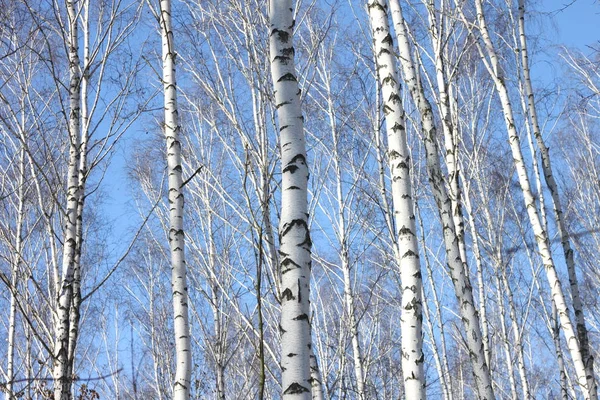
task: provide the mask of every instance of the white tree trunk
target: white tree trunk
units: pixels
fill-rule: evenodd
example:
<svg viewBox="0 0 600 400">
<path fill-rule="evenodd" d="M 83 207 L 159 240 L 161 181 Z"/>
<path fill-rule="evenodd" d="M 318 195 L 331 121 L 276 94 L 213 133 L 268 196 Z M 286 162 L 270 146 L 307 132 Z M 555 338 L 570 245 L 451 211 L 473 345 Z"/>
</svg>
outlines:
<svg viewBox="0 0 600 400">
<path fill-rule="evenodd" d="M 69 134 L 70 142 L 68 167 L 64 239 L 63 246 L 62 274 L 59 287 L 56 317 L 57 322 L 55 337 L 53 376 L 54 380 L 54 400 L 68 400 L 71 395 L 71 379 L 68 366 L 70 319 L 70 310 L 72 299 L 75 268 L 75 258 L 77 243 L 77 226 L 79 199 L 81 195 L 79 188 L 80 140 L 80 92 L 81 76 L 79 56 L 78 29 L 77 24 L 78 12 L 76 8 L 77 0 L 66 1 L 68 17 L 68 26 L 69 72 L 70 76 L 69 95 L 70 100 L 69 111 Z"/>
<path fill-rule="evenodd" d="M 13 263 L 11 272 L 10 303 L 8 327 L 7 367 L 6 374 L 7 381 L 6 388 L 6 399 L 11 400 L 16 399 L 13 389 L 15 376 L 14 371 L 16 321 L 17 307 L 17 296 L 20 292 L 19 288 L 20 286 L 21 262 L 23 243 L 23 236 L 22 232 L 24 220 L 25 188 L 25 150 L 23 147 L 20 152 L 19 169 L 19 177 L 17 181 L 17 215 Z"/>
<path fill-rule="evenodd" d="M 324 396 L 322 384 L 322 379 L 321 374 L 316 356 L 313 349 L 310 356 L 311 381 L 311 390 L 312 400 L 324 400 Z"/>
<path fill-rule="evenodd" d="M 367 4 L 373 36 L 377 68 L 381 87 L 388 139 L 388 152 L 392 181 L 392 194 L 398 249 L 398 258 L 402 289 L 402 314 L 401 319 L 402 341 L 402 364 L 406 399 L 426 399 L 425 386 L 425 378 L 423 365 L 424 357 L 422 346 L 422 285 L 411 183 L 410 178 L 410 155 L 407 144 L 404 109 L 401 102 L 399 80 L 396 68 L 392 38 L 389 27 L 386 2 L 378 0 L 372 0 Z"/>
<path fill-rule="evenodd" d="M 475 258 L 477 275 L 477 283 L 479 292 L 482 329 L 482 337 L 484 348 L 485 359 L 491 374 L 492 369 L 491 360 L 491 349 L 489 345 L 486 305 L 486 291 L 487 287 L 485 284 L 483 259 L 479 245 L 479 238 L 473 215 L 473 210 L 470 197 L 469 189 L 468 186 L 465 190 L 464 202 L 466 210 L 469 216 L 468 221 L 472 239 L 472 252 Z"/>
<path fill-rule="evenodd" d="M 541 223 L 538 210 L 532 192 L 527 170 L 521 148 L 519 136 L 517 132 L 512 107 L 507 88 L 499 72 L 498 58 L 489 34 L 484 14 L 482 0 L 476 0 L 477 18 L 478 27 L 485 46 L 485 52 L 479 47 L 486 66 L 494 82 L 502 106 L 512 154 L 520 185 L 528 215 L 547 276 L 551 291 L 566 338 L 568 348 L 572 358 L 578 382 L 586 399 L 591 399 L 591 388 L 588 384 L 587 375 L 578 339 L 573 328 L 568 308 L 560 280 L 557 274 L 550 248 L 548 235 Z"/>
<path fill-rule="evenodd" d="M 568 381 L 563 358 L 562 347 L 560 341 L 560 322 L 557 316 L 556 308 L 553 302 L 552 304 L 552 313 L 550 323 L 550 330 L 552 334 L 555 350 L 560 379 L 561 397 L 563 400 L 567 400 L 570 398 L 568 390 Z"/>
<path fill-rule="evenodd" d="M 523 337 L 519 322 L 517 319 L 517 312 L 514 301 L 512 289 L 510 286 L 503 263 L 501 263 L 499 272 L 501 275 L 502 281 L 507 297 L 509 309 L 509 314 L 511 321 L 513 338 L 512 347 L 513 347 L 517 357 L 517 365 L 521 382 L 523 399 L 531 399 L 531 394 L 529 388 L 529 384 L 526 373 L 524 352 L 523 348 L 522 337 Z"/>
<path fill-rule="evenodd" d="M 344 284 L 344 298 L 348 319 L 349 328 L 353 354 L 353 359 L 356 383 L 356 395 L 359 400 L 366 400 L 365 378 L 364 373 L 363 359 L 360 346 L 359 327 L 359 321 L 356 316 L 356 307 L 354 303 L 354 296 L 351 276 L 350 253 L 353 250 L 348 246 L 348 241 L 350 232 L 347 228 L 346 215 L 347 202 L 344 196 L 344 183 L 339 144 L 339 133 L 336 122 L 336 115 L 332 98 L 332 91 L 329 80 L 323 83 L 326 89 L 327 105 L 327 112 L 329 119 L 329 123 L 331 130 L 333 144 L 332 155 L 335 176 L 337 211 L 337 235 L 340 246 L 340 258 Z"/>
<path fill-rule="evenodd" d="M 480 398 L 490 400 L 494 398 L 489 370 L 485 358 L 479 319 L 474 302 L 472 290 L 465 261 L 461 251 L 453 216 L 452 202 L 447 192 L 441 168 L 439 163 L 436 132 L 431 105 L 425 96 L 421 86 L 419 76 L 413 63 L 405 25 L 398 2 L 396 16 L 399 20 L 397 33 L 399 40 L 399 58 L 403 68 L 404 78 L 412 98 L 420 113 L 426 152 L 428 173 L 433 192 L 439 211 L 443 226 L 443 233 L 447 256 L 447 262 L 455 289 L 455 293 L 460 307 L 460 312 L 465 328 L 466 336 L 478 393 Z"/>
<path fill-rule="evenodd" d="M 496 284 L 498 307 L 498 314 L 500 321 L 500 335 L 505 355 L 506 371 L 505 375 L 507 375 L 510 384 L 511 398 L 513 400 L 518 400 L 517 391 L 517 387 L 515 378 L 514 367 L 511 350 L 511 346 L 506 327 L 505 314 L 504 297 L 499 277 L 496 275 Z"/>
<path fill-rule="evenodd" d="M 584 316 L 584 312 L 579 289 L 574 260 L 574 253 L 571 247 L 569 235 L 566 228 L 557 184 L 554 177 L 548 148 L 545 144 L 541 133 L 530 74 L 527 40 L 525 29 L 525 0 L 518 0 L 519 11 L 518 20 L 520 49 L 525 91 L 528 107 L 530 121 L 541 155 L 543 174 L 551 195 L 557 230 L 560 237 L 566 262 L 575 316 L 577 334 L 587 376 L 587 382 L 591 398 L 597 399 L 598 397 L 593 365 L 594 359 L 590 352 L 588 335 Z"/>
<path fill-rule="evenodd" d="M 160 24 L 162 43 L 164 106 L 164 129 L 166 141 L 168 183 L 169 219 L 169 230 L 168 234 L 171 258 L 171 273 L 172 295 L 174 318 L 174 329 L 176 353 L 176 369 L 173 387 L 173 399 L 180 400 L 189 399 L 191 386 L 192 355 L 191 351 L 185 254 L 184 239 L 184 197 L 182 189 L 182 170 L 180 132 L 177 101 L 177 89 L 175 63 L 176 56 L 171 19 L 171 0 L 160 0 Z"/>
<path fill-rule="evenodd" d="M 280 237 L 281 301 L 281 360 L 283 399 L 311 399 L 311 389 L 310 354 L 311 354 L 310 307 L 311 242 L 308 224 L 307 184 L 309 175 L 306 154 L 303 119 L 300 101 L 300 92 L 295 70 L 293 39 L 293 28 L 294 22 L 291 0 L 272 0 L 269 4 L 269 30 L 271 70 L 280 136 L 282 175 L 282 199 L 279 232 Z"/>
<path fill-rule="evenodd" d="M 448 78 L 447 66 L 445 62 L 444 52 L 448 43 L 449 37 L 445 34 L 444 25 L 444 19 L 449 17 L 444 15 L 444 10 L 436 10 L 435 2 L 431 0 L 424 0 L 428 13 L 431 40 L 434 51 L 436 81 L 439 94 L 438 107 L 440 111 L 441 121 L 444 137 L 445 157 L 448 174 L 449 195 L 452 202 L 452 213 L 459 242 L 459 248 L 463 261 L 467 263 L 464 233 L 464 217 L 462 209 L 462 192 L 460 186 L 460 172 L 458 156 L 458 122 L 453 112 L 457 107 L 456 101 L 451 95 L 452 83 Z M 491 371 L 491 351 L 489 343 L 489 332 L 487 314 L 486 297 L 484 291 L 481 261 L 477 256 L 479 252 L 477 240 L 473 235 L 474 250 L 476 256 L 480 320 L 482 329 L 482 338 L 486 363 Z M 436 13 L 440 13 L 441 22 L 438 29 L 438 21 Z M 474 235 L 475 231 L 470 231 Z"/>
<path fill-rule="evenodd" d="M 74 259 L 73 288 L 73 295 L 69 318 L 70 322 L 68 356 L 68 375 L 72 377 L 75 358 L 75 352 L 79 335 L 80 310 L 81 306 L 81 255 L 83 243 L 83 214 L 85 198 L 84 194 L 87 177 L 87 149 L 89 126 L 88 94 L 90 75 L 89 77 L 90 47 L 89 0 L 85 0 L 82 5 L 83 9 L 83 63 L 84 69 L 82 72 L 80 90 L 81 95 L 80 102 L 81 112 L 80 129 L 81 127 L 80 140 L 78 179 L 79 191 L 80 195 L 78 201 L 76 231 L 76 242 Z"/>
<path fill-rule="evenodd" d="M 430 326 L 430 334 L 434 356 L 443 394 L 444 400 L 453 400 L 453 395 L 451 381 L 450 369 L 448 363 L 445 339 L 445 331 L 441 313 L 441 308 L 435 284 L 433 282 L 433 273 L 425 245 L 425 239 L 422 216 L 417 202 L 416 207 L 416 211 L 419 218 L 419 225 L 421 233 L 421 243 L 424 250 L 424 262 L 431 286 L 431 294 L 435 309 L 435 319 L 430 317 L 429 308 L 427 301 L 423 302 L 424 315 Z M 435 329 L 439 333 L 441 350 L 438 348 L 434 333 L 434 319 L 438 320 L 438 325 Z"/>
</svg>

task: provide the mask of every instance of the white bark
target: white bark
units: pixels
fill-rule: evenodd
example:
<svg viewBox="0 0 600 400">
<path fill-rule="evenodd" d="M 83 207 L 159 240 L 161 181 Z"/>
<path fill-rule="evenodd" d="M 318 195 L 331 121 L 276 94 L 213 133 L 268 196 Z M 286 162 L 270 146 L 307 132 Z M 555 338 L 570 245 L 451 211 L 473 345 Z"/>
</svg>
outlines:
<svg viewBox="0 0 600 400">
<path fill-rule="evenodd" d="M 63 248 L 62 274 L 57 299 L 57 322 L 55 338 L 53 376 L 54 380 L 54 394 L 55 400 L 68 400 L 71 395 L 71 378 L 69 374 L 68 359 L 69 351 L 70 311 L 73 293 L 73 287 L 75 268 L 75 258 L 77 243 L 77 224 L 79 199 L 81 195 L 79 188 L 80 138 L 80 94 L 81 75 L 78 51 L 79 50 L 78 21 L 77 0 L 67 1 L 68 27 L 69 73 L 70 77 L 69 92 L 69 136 L 70 140 L 67 183 L 67 204 L 65 210 L 65 224 Z"/>
<path fill-rule="evenodd" d="M 556 307 L 552 302 L 552 316 L 550 322 L 551 326 L 550 328 L 552 335 L 555 348 L 556 357 L 557 361 L 557 365 L 559 370 L 560 379 L 561 397 L 563 400 L 567 400 L 569 399 L 567 374 L 566 374 L 561 344 L 560 341 L 560 322 L 557 317 Z"/>
<path fill-rule="evenodd" d="M 81 78 L 80 91 L 81 95 L 80 104 L 81 109 L 80 118 L 80 154 L 78 170 L 79 199 L 78 200 L 76 230 L 76 240 L 74 260 L 73 287 L 73 295 L 69 318 L 70 322 L 68 354 L 68 375 L 72 377 L 75 358 L 75 353 L 79 332 L 80 313 L 81 303 L 81 256 L 83 241 L 83 215 L 85 196 L 84 196 L 87 177 L 87 148 L 90 118 L 88 106 L 89 73 L 90 53 L 90 47 L 89 0 L 85 0 L 83 4 L 82 20 L 83 24 L 83 63 L 84 69 Z"/>
<path fill-rule="evenodd" d="M 23 233 L 25 194 L 25 151 L 23 147 L 20 152 L 19 169 L 19 177 L 17 181 L 17 216 L 15 237 L 14 254 L 11 274 L 10 307 L 9 311 L 8 332 L 7 366 L 6 375 L 7 380 L 6 389 L 6 399 L 11 400 L 16 399 L 13 389 L 15 376 L 14 370 L 15 364 L 15 339 L 16 327 L 17 301 L 17 296 L 20 292 L 20 276 L 22 267 L 21 262 L 23 243 Z"/>
<path fill-rule="evenodd" d="M 321 374 L 316 356 L 313 351 L 310 356 L 311 381 L 311 390 L 312 400 L 324 400 L 324 396 L 322 384 L 322 379 Z"/>
<path fill-rule="evenodd" d="M 571 291 L 578 339 L 587 375 L 587 382 L 591 398 L 598 399 L 596 380 L 594 375 L 593 358 L 590 352 L 588 335 L 587 331 L 574 261 L 574 253 L 571 247 L 570 239 L 566 228 L 557 184 L 554 178 L 548 147 L 544 143 L 539 123 L 530 73 L 527 40 L 525 29 L 525 0 L 518 0 L 518 6 L 519 10 L 518 19 L 520 52 L 522 65 L 525 91 L 528 106 L 529 118 L 540 152 L 544 177 L 551 195 L 557 230 L 560 237 L 566 263 Z"/>
<path fill-rule="evenodd" d="M 464 202 L 465 200 L 465 208 L 469 216 L 468 221 L 472 239 L 472 252 L 473 252 L 476 264 L 477 276 L 477 283 L 479 292 L 480 308 L 482 328 L 482 336 L 486 363 L 491 372 L 492 371 L 491 360 L 491 349 L 489 345 L 488 328 L 486 305 L 486 288 L 484 280 L 483 261 L 479 245 L 479 239 L 473 215 L 473 210 L 471 205 L 470 194 L 468 188 L 465 191 Z"/>
<path fill-rule="evenodd" d="M 450 18 L 444 15 L 445 10 L 437 11 L 433 0 L 426 0 L 429 22 L 429 29 L 434 52 L 435 72 L 437 87 L 439 94 L 438 106 L 441 116 L 442 129 L 444 134 L 445 159 L 448 172 L 448 182 L 449 194 L 452 204 L 452 213 L 459 242 L 459 248 L 462 260 L 467 262 L 464 234 L 464 216 L 462 210 L 462 194 L 460 186 L 460 170 L 458 156 L 458 122 L 453 112 L 457 107 L 456 101 L 451 95 L 452 84 L 449 80 L 447 67 L 444 61 L 444 50 L 447 45 L 449 37 L 445 35 L 444 24 L 444 18 Z M 489 331 L 488 327 L 486 297 L 484 291 L 481 261 L 479 254 L 477 239 L 473 236 L 473 250 L 476 256 L 479 300 L 479 308 L 485 359 L 490 371 L 491 351 L 489 343 Z M 438 20 L 436 15 L 439 11 L 441 20 L 438 27 Z M 471 230 L 472 235 L 475 235 L 475 231 Z"/>
<path fill-rule="evenodd" d="M 424 0 L 427 9 L 429 22 L 428 26 L 434 53 L 435 77 L 440 98 L 438 103 L 444 137 L 444 156 L 448 173 L 447 183 L 449 196 L 452 204 L 452 214 L 454 221 L 456 233 L 459 240 L 458 245 L 463 262 L 467 262 L 466 249 L 464 237 L 464 221 L 461 202 L 460 175 L 458 160 L 458 147 L 457 122 L 454 118 L 452 105 L 456 106 L 450 94 L 451 88 L 444 60 L 447 55 L 447 45 L 451 38 L 444 36 L 444 18 L 449 18 L 442 15 L 448 10 L 443 9 L 436 11 L 434 0 Z M 391 1 L 396 31 L 407 30 L 398 0 Z M 483 318 L 485 314 L 485 302 L 482 302 L 482 323 L 485 331 L 486 327 Z M 487 334 L 483 334 L 485 352 L 487 358 Z M 438 30 L 437 11 L 443 16 Z M 416 69 L 420 68 L 420 60 L 416 59 Z M 408 44 L 406 34 L 404 40 Z M 444 8 L 443 1 L 440 8 Z M 490 362 L 486 357 L 486 362 Z"/>
<path fill-rule="evenodd" d="M 327 112 L 332 135 L 333 149 L 332 159 L 335 175 L 337 211 L 337 236 L 340 246 L 340 258 L 344 284 L 344 299 L 348 318 L 349 330 L 352 347 L 354 368 L 356 383 L 356 395 L 359 400 L 366 400 L 365 381 L 363 361 L 362 353 L 360 345 L 359 328 L 359 321 L 356 316 L 356 307 L 354 303 L 354 296 L 351 276 L 350 253 L 352 250 L 348 244 L 349 238 L 349 230 L 347 226 L 346 215 L 347 202 L 344 196 L 345 189 L 344 185 L 342 164 L 339 143 L 340 135 L 336 122 L 336 116 L 332 96 L 332 90 L 329 79 L 325 78 L 324 85 L 326 89 L 327 105 Z"/>
<path fill-rule="evenodd" d="M 402 17 L 402 12 L 398 5 L 396 16 L 399 20 L 397 33 L 399 40 L 399 56 L 403 69 L 404 77 L 413 100 L 420 113 L 426 152 L 428 174 L 433 192 L 439 211 L 443 226 L 443 233 L 447 256 L 447 262 L 455 289 L 455 293 L 460 306 L 460 312 L 464 325 L 478 394 L 480 398 L 489 400 L 494 398 L 490 375 L 485 357 L 479 318 L 475 307 L 472 290 L 468 275 L 468 269 L 460 248 L 460 239 L 457 235 L 453 215 L 452 202 L 447 191 L 439 161 L 436 132 L 431 105 L 425 96 L 421 86 L 419 76 L 413 63 L 405 24 Z"/>
<path fill-rule="evenodd" d="M 529 219 L 532 226 L 534 235 L 551 290 L 552 298 L 556 305 L 576 373 L 578 382 L 586 399 L 592 399 L 585 367 L 578 339 L 573 328 L 567 304 L 551 253 L 548 236 L 541 223 L 539 213 L 531 190 L 531 186 L 521 148 L 519 136 L 517 132 L 511 103 L 507 89 L 499 70 L 498 58 L 489 34 L 481 0 L 476 0 L 477 18 L 478 27 L 485 47 L 485 52 L 479 47 L 486 66 L 495 84 L 502 106 L 512 154 Z"/>
<path fill-rule="evenodd" d="M 280 237 L 281 299 L 281 360 L 283 399 L 311 399 L 310 356 L 311 352 L 310 311 L 310 297 L 311 243 L 308 224 L 307 184 L 309 175 L 306 154 L 303 119 L 300 101 L 300 93 L 294 65 L 293 28 L 294 22 L 291 0 L 272 0 L 269 4 L 269 14 L 270 28 L 269 32 L 271 71 L 280 136 L 282 175 L 282 200 L 279 233 Z"/>
<path fill-rule="evenodd" d="M 530 399 L 531 395 L 525 367 L 525 361 L 521 331 L 519 322 L 517 319 L 517 312 L 514 301 L 512 289 L 510 286 L 503 263 L 500 260 L 500 272 L 503 286 L 507 297 L 509 309 L 509 314 L 511 321 L 513 340 L 511 344 L 517 356 L 517 365 L 521 382 L 522 392 L 522 399 Z"/>
<path fill-rule="evenodd" d="M 377 68 L 381 87 L 388 139 L 388 152 L 392 181 L 392 194 L 398 249 L 398 258 L 402 289 L 402 314 L 401 319 L 402 341 L 402 364 L 406 397 L 412 399 L 426 399 L 425 387 L 424 360 L 422 334 L 422 285 L 411 183 L 410 178 L 410 154 L 408 149 L 405 126 L 405 117 L 400 95 L 400 86 L 394 57 L 393 42 L 388 23 L 387 4 L 378 0 L 371 0 L 368 4 L 369 15 L 373 36 Z"/>
<path fill-rule="evenodd" d="M 171 0 L 160 0 L 160 24 L 162 43 L 164 106 L 164 129 L 166 141 L 169 213 L 169 230 L 168 234 L 171 259 L 171 276 L 176 356 L 176 369 L 173 387 L 173 399 L 183 400 L 190 398 L 192 361 L 188 305 L 188 294 L 185 255 L 184 228 L 184 203 L 181 154 L 180 129 L 178 114 L 176 72 L 175 68 L 176 54 L 171 19 Z"/>
<path fill-rule="evenodd" d="M 448 363 L 445 339 L 445 331 L 441 313 L 441 308 L 436 287 L 433 283 L 433 273 L 425 245 L 425 238 L 421 213 L 417 202 L 416 208 L 419 218 L 419 222 L 421 234 L 421 242 L 424 249 L 424 262 L 431 285 L 431 294 L 435 310 L 435 318 L 438 322 L 436 329 L 439 333 L 440 339 L 441 355 L 435 338 L 433 325 L 434 319 L 430 318 L 429 313 L 429 309 L 427 301 L 423 302 L 424 315 L 430 326 L 430 334 L 434 355 L 444 399 L 447 400 L 453 400 L 453 395 L 451 381 L 450 369 Z"/>
<path fill-rule="evenodd" d="M 509 340 L 506 327 L 505 314 L 504 297 L 499 277 L 496 275 L 496 286 L 498 302 L 498 313 L 500 320 L 500 328 L 502 344 L 504 349 L 506 368 L 506 375 L 508 375 L 509 383 L 510 383 L 511 399 L 516 400 L 518 399 L 517 392 L 517 388 L 514 371 L 514 365 L 511 350 L 511 344 Z M 500 266 L 501 269 L 503 266 Z"/>
</svg>

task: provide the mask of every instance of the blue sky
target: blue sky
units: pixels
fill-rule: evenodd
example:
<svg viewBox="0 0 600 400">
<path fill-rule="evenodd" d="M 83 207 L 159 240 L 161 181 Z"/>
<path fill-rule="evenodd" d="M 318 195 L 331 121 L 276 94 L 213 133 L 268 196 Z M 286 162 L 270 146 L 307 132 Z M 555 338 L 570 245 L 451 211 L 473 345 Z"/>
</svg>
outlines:
<svg viewBox="0 0 600 400">
<path fill-rule="evenodd" d="M 556 0 L 544 1 L 542 0 L 540 6 L 544 10 L 552 13 L 556 22 L 556 30 L 550 29 L 546 31 L 551 41 L 563 44 L 569 47 L 576 47 L 585 52 L 586 46 L 598 43 L 600 30 L 598 28 L 600 20 L 600 3 L 596 0 Z"/>
</svg>

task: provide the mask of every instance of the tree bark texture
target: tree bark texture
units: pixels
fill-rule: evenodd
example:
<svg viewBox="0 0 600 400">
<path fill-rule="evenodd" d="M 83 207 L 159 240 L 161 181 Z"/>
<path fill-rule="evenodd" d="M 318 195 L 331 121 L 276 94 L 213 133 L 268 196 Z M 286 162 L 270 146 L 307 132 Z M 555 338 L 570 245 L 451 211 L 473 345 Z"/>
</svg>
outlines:
<svg viewBox="0 0 600 400">
<path fill-rule="evenodd" d="M 184 400 L 190 398 L 192 361 L 188 306 L 188 294 L 185 257 L 184 226 L 184 197 L 182 189 L 182 165 L 181 154 L 180 129 L 178 114 L 176 72 L 175 66 L 176 56 L 171 19 L 171 0 L 161 0 L 160 7 L 160 25 L 162 41 L 163 75 L 164 105 L 164 130 L 166 141 L 168 183 L 169 221 L 169 229 L 168 236 L 171 259 L 171 276 L 176 356 L 176 366 L 175 379 L 173 385 L 173 399 Z"/>
<path fill-rule="evenodd" d="M 402 366 L 406 398 L 415 399 L 426 399 L 422 331 L 422 282 L 418 249 L 412 190 L 410 178 L 410 154 L 407 143 L 404 111 L 400 95 L 400 86 L 393 46 L 393 40 L 389 28 L 387 4 L 379 0 L 373 0 L 368 2 L 368 9 L 373 37 L 377 68 L 381 89 L 388 141 L 388 158 L 392 181 L 392 197 L 398 248 L 398 259 L 402 289 L 402 310 L 401 319 L 402 341 Z"/>
<path fill-rule="evenodd" d="M 69 87 L 69 153 L 66 200 L 62 268 L 62 272 L 57 299 L 53 376 L 54 382 L 54 400 L 66 400 L 70 398 L 72 380 L 69 374 L 69 343 L 70 329 L 78 329 L 72 326 L 70 319 L 70 310 L 72 303 L 76 265 L 75 264 L 77 241 L 77 225 L 80 195 L 79 181 L 80 151 L 81 153 L 80 138 L 81 73 L 80 69 L 79 48 L 77 0 L 66 1 L 68 17 L 68 33 L 69 71 L 70 80 Z"/>
<path fill-rule="evenodd" d="M 434 123 L 431 105 L 426 98 L 417 72 L 412 59 L 408 38 L 399 3 L 395 3 L 396 17 L 399 21 L 397 34 L 399 39 L 399 57 L 403 70 L 405 80 L 412 98 L 420 114 L 426 153 L 426 160 L 430 183 L 443 226 L 443 233 L 446 250 L 447 263 L 454 286 L 465 330 L 477 391 L 480 399 L 490 400 L 494 398 L 491 378 L 485 357 L 479 318 L 474 301 L 471 283 L 468 274 L 468 269 L 460 248 L 460 242 L 462 238 L 457 235 L 451 199 L 446 188 L 442 171 L 440 166 L 437 142 L 437 130 Z"/>
<path fill-rule="evenodd" d="M 291 0 L 272 0 L 269 4 L 269 34 L 271 70 L 280 136 L 282 175 L 282 193 L 281 214 L 279 228 L 281 288 L 281 320 L 280 324 L 281 346 L 282 389 L 284 399 L 311 399 L 311 381 L 310 356 L 311 352 L 310 305 L 311 242 L 308 224 L 308 215 L 307 186 L 309 174 L 306 156 L 304 125 L 300 101 L 300 91 L 294 65 L 293 29 L 294 23 Z"/>
</svg>

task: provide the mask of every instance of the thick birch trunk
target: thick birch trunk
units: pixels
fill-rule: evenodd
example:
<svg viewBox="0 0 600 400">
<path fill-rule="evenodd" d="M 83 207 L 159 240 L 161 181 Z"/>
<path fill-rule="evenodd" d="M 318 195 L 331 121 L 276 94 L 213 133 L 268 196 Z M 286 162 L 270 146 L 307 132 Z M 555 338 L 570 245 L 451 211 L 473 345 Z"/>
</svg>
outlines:
<svg viewBox="0 0 600 400">
<path fill-rule="evenodd" d="M 539 213 L 531 190 L 531 186 L 521 148 L 519 136 L 517 132 L 511 103 L 507 89 L 503 80 L 499 73 L 498 59 L 488 31 L 481 0 L 476 0 L 477 22 L 485 47 L 487 58 L 483 53 L 483 49 L 479 47 L 487 68 L 495 84 L 502 106 L 512 154 L 525 204 L 534 235 L 551 290 L 553 300 L 556 306 L 576 373 L 578 383 L 582 390 L 585 399 L 592 399 L 591 385 L 588 384 L 587 374 L 578 339 L 572 324 L 563 290 L 556 271 L 550 248 L 548 235 L 541 223 Z"/>
<path fill-rule="evenodd" d="M 477 390 L 480 398 L 490 400 L 494 398 L 490 376 L 485 357 L 479 319 L 475 305 L 467 268 L 460 247 L 454 220 L 451 200 L 446 189 L 442 171 L 439 163 L 436 132 L 431 105 L 425 97 L 422 87 L 412 59 L 405 26 L 398 3 L 398 10 L 396 15 L 399 20 L 397 35 L 399 40 L 400 61 L 403 67 L 404 77 L 414 102 L 420 113 L 426 152 L 428 173 L 435 200 L 438 207 L 444 230 L 444 240 L 447 256 L 447 262 L 455 289 L 455 293 L 460 306 L 460 313 L 464 324 Z"/>
<path fill-rule="evenodd" d="M 80 69 L 77 19 L 78 15 L 76 8 L 77 0 L 67 1 L 68 23 L 69 34 L 68 38 L 70 82 L 69 89 L 70 104 L 69 125 L 69 136 L 70 140 L 67 185 L 64 239 L 62 269 L 62 274 L 57 299 L 57 321 L 54 354 L 53 376 L 54 382 L 54 400 L 66 400 L 70 398 L 72 380 L 69 374 L 69 338 L 71 326 L 70 319 L 70 310 L 73 294 L 73 286 L 75 275 L 75 259 L 77 243 L 77 225 L 79 201 L 81 194 L 79 190 L 80 138 L 80 94 L 81 74 Z"/>
<path fill-rule="evenodd" d="M 402 364 L 406 397 L 412 399 L 426 399 L 425 386 L 425 378 L 423 365 L 424 357 L 422 346 L 422 285 L 411 183 L 410 178 L 410 154 L 408 149 L 405 126 L 405 117 L 400 96 L 400 86 L 394 57 L 393 40 L 389 29 L 387 5 L 379 0 L 372 0 L 367 4 L 373 36 L 377 68 L 381 87 L 388 139 L 388 152 L 392 181 L 392 196 L 396 230 L 395 235 L 398 241 L 398 258 L 402 288 L 402 314 L 401 318 L 402 340 Z"/>
<path fill-rule="evenodd" d="M 597 399 L 598 397 L 593 365 L 594 361 L 590 352 L 588 334 L 585 322 L 583 307 L 579 290 L 574 260 L 574 253 L 571 247 L 570 238 L 565 226 L 563 213 L 557 185 L 553 174 L 549 151 L 544 142 L 539 124 L 530 74 L 527 40 L 525 30 L 525 0 L 519 0 L 518 4 L 519 10 L 518 24 L 519 28 L 519 38 L 524 84 L 529 112 L 529 117 L 540 152 L 544 177 L 551 194 L 558 233 L 560 237 L 566 262 L 574 309 L 577 333 L 581 352 L 586 370 L 588 386 L 591 398 Z"/>
<path fill-rule="evenodd" d="M 271 69 L 280 135 L 282 174 L 282 200 L 279 233 L 280 237 L 281 299 L 281 360 L 283 399 L 311 399 L 311 391 L 310 354 L 311 355 L 310 304 L 311 243 L 308 222 L 308 192 L 307 187 L 309 174 L 307 165 L 303 118 L 301 110 L 300 93 L 294 65 L 293 28 L 294 22 L 291 0 L 272 0 L 269 4 L 270 33 L 269 31 Z"/>
<path fill-rule="evenodd" d="M 163 76 L 165 130 L 167 159 L 169 215 L 169 230 L 168 234 L 171 258 L 171 274 L 174 320 L 174 329 L 176 353 L 176 369 L 173 387 L 173 399 L 183 400 L 190 398 L 192 360 L 191 351 L 185 254 L 184 239 L 184 197 L 182 189 L 182 170 L 180 132 L 177 101 L 177 89 L 175 63 L 176 54 L 175 50 L 171 19 L 171 0 L 161 0 L 160 7 L 160 23 L 162 42 Z"/>
</svg>

